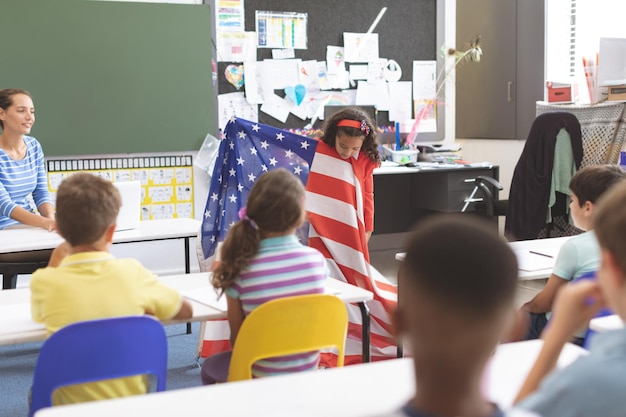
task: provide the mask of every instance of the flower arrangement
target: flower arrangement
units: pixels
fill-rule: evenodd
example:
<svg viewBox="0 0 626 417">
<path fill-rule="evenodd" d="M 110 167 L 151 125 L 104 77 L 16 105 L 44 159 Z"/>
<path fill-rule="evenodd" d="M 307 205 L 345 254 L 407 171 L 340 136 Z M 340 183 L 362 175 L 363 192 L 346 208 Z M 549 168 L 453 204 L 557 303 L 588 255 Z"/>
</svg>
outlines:
<svg viewBox="0 0 626 417">
<path fill-rule="evenodd" d="M 427 101 L 426 105 L 417 113 L 415 122 L 407 138 L 407 143 L 413 144 L 417 135 L 418 128 L 420 123 L 424 118 L 428 112 L 432 111 L 437 101 L 437 97 L 445 85 L 448 78 L 456 68 L 460 64 L 464 62 L 479 62 L 483 53 L 480 43 L 481 36 L 479 35 L 470 41 L 468 49 L 464 51 L 460 51 L 455 48 L 446 48 L 444 44 L 442 50 L 445 58 L 453 58 L 455 62 L 451 65 L 444 65 L 437 76 L 435 84 L 436 90 L 433 98 Z"/>
</svg>

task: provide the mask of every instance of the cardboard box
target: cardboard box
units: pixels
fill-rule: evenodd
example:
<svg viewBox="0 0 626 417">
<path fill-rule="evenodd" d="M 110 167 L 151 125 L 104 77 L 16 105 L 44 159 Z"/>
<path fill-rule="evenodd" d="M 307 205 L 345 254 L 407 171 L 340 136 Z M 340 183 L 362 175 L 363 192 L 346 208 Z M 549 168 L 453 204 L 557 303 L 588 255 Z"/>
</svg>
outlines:
<svg viewBox="0 0 626 417">
<path fill-rule="evenodd" d="M 608 89 L 608 96 L 607 100 L 610 101 L 626 101 L 626 85 L 618 85 L 614 86 L 609 86 Z"/>
<path fill-rule="evenodd" d="M 574 102 L 578 101 L 578 93 L 576 84 L 569 84 L 561 83 L 547 82 L 546 85 L 548 93 L 548 97 L 547 101 L 550 103 L 563 102 Z"/>
</svg>

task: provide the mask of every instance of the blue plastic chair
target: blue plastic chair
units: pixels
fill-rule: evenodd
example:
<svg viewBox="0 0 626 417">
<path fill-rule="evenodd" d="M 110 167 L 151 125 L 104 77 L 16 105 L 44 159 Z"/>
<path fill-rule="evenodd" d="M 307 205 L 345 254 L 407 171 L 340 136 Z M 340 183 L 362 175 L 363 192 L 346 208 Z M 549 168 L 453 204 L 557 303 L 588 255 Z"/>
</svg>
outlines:
<svg viewBox="0 0 626 417">
<path fill-rule="evenodd" d="M 157 391 L 164 391 L 166 386 L 167 360 L 167 339 L 162 323 L 149 316 L 130 316 L 73 323 L 59 330 L 46 340 L 41 349 L 34 372 L 32 391 L 32 399 L 29 417 L 41 408 L 52 406 L 52 394 L 59 387 L 108 379 L 147 374 L 154 374 L 157 378 Z"/>
</svg>

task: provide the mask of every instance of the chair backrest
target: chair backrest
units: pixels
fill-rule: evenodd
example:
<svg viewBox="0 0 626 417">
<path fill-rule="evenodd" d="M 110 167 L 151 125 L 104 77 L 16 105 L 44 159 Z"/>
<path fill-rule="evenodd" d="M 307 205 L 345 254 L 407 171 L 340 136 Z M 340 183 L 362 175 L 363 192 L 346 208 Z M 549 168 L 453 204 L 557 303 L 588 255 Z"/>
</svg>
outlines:
<svg viewBox="0 0 626 417">
<path fill-rule="evenodd" d="M 553 169 L 555 160 L 555 149 L 558 134 L 564 128 L 568 134 L 573 160 L 576 170 L 580 168 L 583 153 L 580 124 L 578 120 L 573 114 L 566 112 L 550 112 L 539 115 L 533 123 L 523 150 L 517 163 L 512 178 L 505 227 L 505 235 L 511 240 L 521 240 L 537 238 L 541 229 L 545 226 L 549 203 Z"/>
<path fill-rule="evenodd" d="M 253 310 L 243 322 L 234 345 L 229 371 L 228 381 L 252 379 L 251 366 L 260 359 L 282 356 L 333 347 L 338 351 L 337 366 L 344 366 L 344 353 L 348 322 L 347 307 L 337 296 L 322 294 L 313 294 L 276 299 L 265 303 Z"/>
<path fill-rule="evenodd" d="M 154 374 L 157 378 L 157 391 L 164 391 L 166 384 L 167 362 L 167 339 L 162 323 L 149 316 L 129 316 L 97 320 L 78 322 L 62 328 L 50 336 L 43 345 L 39 354 L 34 373 L 32 391 L 31 416 L 40 408 L 51 406 L 53 391 L 63 386 L 97 381 L 107 379 L 146 374 Z"/>
<path fill-rule="evenodd" d="M 589 349 L 591 339 L 597 333 L 589 327 L 588 328 L 584 340 L 582 348 Z M 595 281 L 597 278 L 597 271 L 593 271 L 584 274 L 574 280 L 576 282 L 584 280 L 588 280 Z M 603 317 L 615 314 L 610 308 L 606 307 L 601 309 L 594 317 L 595 318 Z"/>
</svg>

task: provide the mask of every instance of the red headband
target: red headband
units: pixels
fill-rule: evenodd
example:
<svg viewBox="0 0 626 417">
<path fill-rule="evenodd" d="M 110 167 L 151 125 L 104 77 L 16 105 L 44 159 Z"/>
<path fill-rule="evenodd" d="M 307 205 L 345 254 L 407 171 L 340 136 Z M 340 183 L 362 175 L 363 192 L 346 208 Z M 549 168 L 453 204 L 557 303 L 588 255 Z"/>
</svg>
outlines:
<svg viewBox="0 0 626 417">
<path fill-rule="evenodd" d="M 370 132 L 370 128 L 369 126 L 365 120 L 359 121 L 348 119 L 342 119 L 337 123 L 337 127 L 350 127 L 358 129 L 365 133 L 366 137 Z"/>
</svg>

